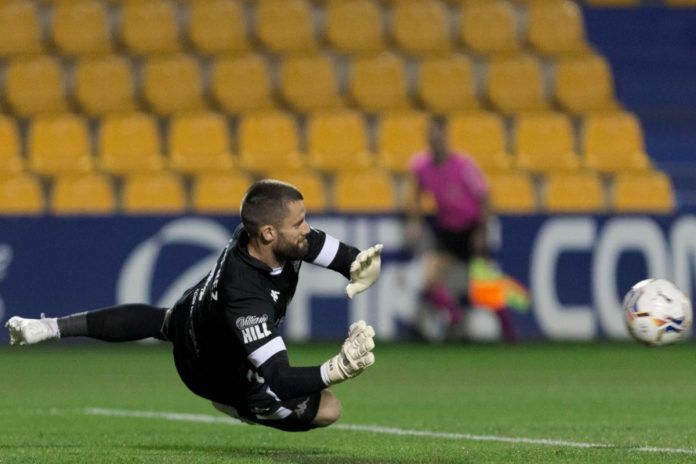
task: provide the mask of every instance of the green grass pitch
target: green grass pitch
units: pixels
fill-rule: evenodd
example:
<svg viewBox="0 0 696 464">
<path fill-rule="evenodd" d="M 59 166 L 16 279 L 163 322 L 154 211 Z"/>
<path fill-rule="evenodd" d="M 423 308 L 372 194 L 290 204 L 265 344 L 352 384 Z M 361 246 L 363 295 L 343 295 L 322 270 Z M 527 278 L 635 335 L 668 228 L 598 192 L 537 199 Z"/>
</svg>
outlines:
<svg viewBox="0 0 696 464">
<path fill-rule="evenodd" d="M 293 435 L 258 426 L 230 424 L 205 401 L 188 392 L 177 377 L 167 345 L 62 344 L 52 342 L 41 347 L 0 347 L 0 463 L 212 463 L 223 462 L 246 463 L 547 463 L 679 463 L 696 462 L 696 344 L 650 349 L 634 344 L 537 344 L 514 346 L 451 345 L 436 347 L 421 345 L 377 345 L 376 364 L 361 377 L 334 387 L 344 406 L 339 426 Z M 296 365 L 318 364 L 333 354 L 338 345 L 291 346 L 291 361 Z M 199 416 L 166 416 L 162 413 L 185 413 Z M 107 415 L 93 415 L 96 407 Z"/>
</svg>

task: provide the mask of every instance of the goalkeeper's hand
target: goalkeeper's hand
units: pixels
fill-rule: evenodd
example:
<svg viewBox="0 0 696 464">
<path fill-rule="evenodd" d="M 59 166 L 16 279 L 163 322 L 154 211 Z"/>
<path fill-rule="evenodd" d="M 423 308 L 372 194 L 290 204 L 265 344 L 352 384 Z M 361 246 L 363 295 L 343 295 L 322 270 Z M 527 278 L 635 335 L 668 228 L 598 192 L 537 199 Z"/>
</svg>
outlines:
<svg viewBox="0 0 696 464">
<path fill-rule="evenodd" d="M 378 244 L 370 248 L 359 253 L 356 258 L 351 264 L 350 269 L 350 282 L 346 287 L 346 293 L 348 297 L 352 299 L 354 295 L 363 292 L 373 284 L 379 276 L 381 267 L 381 252 L 384 245 Z"/>
<path fill-rule="evenodd" d="M 373 328 L 365 323 L 365 321 L 361 320 L 354 323 L 350 326 L 348 337 L 343 344 L 340 353 L 327 361 L 321 366 L 322 376 L 326 382 L 327 380 L 329 385 L 333 385 L 354 377 L 358 375 L 375 362 L 374 354 L 371 352 L 375 345 L 373 338 L 375 334 Z"/>
</svg>

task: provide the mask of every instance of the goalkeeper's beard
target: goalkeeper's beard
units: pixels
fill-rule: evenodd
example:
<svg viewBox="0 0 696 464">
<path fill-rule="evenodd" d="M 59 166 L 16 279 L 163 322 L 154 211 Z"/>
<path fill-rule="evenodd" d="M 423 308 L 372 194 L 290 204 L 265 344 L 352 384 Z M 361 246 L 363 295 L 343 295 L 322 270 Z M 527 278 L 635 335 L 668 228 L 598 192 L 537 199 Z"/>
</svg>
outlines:
<svg viewBox="0 0 696 464">
<path fill-rule="evenodd" d="M 307 253 L 309 244 L 306 236 L 302 236 L 297 242 L 292 242 L 287 240 L 282 236 L 279 235 L 276 247 L 273 250 L 273 251 L 277 261 L 281 262 L 301 260 Z"/>
</svg>

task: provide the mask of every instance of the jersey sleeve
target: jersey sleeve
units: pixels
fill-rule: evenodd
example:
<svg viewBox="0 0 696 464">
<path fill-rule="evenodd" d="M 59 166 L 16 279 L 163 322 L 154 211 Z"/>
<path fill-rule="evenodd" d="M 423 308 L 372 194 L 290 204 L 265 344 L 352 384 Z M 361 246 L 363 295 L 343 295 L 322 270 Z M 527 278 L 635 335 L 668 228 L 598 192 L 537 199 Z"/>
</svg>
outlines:
<svg viewBox="0 0 696 464">
<path fill-rule="evenodd" d="M 357 248 L 341 242 L 336 238 L 318 229 L 311 228 L 308 238 L 309 246 L 307 253 L 303 259 L 304 261 L 330 269 L 340 273 L 349 280 L 350 278 L 350 266 L 360 252 Z"/>
</svg>

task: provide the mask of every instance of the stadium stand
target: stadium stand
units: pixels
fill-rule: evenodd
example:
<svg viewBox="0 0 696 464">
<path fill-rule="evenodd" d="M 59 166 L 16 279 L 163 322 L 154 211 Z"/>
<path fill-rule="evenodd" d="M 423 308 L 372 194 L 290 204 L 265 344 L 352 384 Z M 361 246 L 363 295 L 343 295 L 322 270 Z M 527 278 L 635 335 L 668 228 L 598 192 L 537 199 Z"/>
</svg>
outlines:
<svg viewBox="0 0 696 464">
<path fill-rule="evenodd" d="M 640 171 L 650 168 L 650 162 L 645 151 L 642 131 L 638 119 L 629 113 L 621 112 L 590 115 L 585 119 L 582 140 L 584 155 L 584 161 L 586 166 L 601 173 L 616 173 L 624 171 Z"/>
<path fill-rule="evenodd" d="M 625 213 L 670 213 L 675 209 L 675 203 L 673 190 L 668 176 L 661 172 L 654 171 L 641 174 L 629 173 L 618 174 L 614 179 L 613 188 L 613 201 L 612 206 L 614 211 Z"/>
<path fill-rule="evenodd" d="M 103 5 L 95 0 L 77 0 L 73 2 L 58 2 L 53 9 L 52 28 L 51 37 L 54 44 L 62 54 L 74 56 L 109 53 L 113 48 L 110 40 L 108 19 Z"/>
<path fill-rule="evenodd" d="M 541 54 L 547 56 L 556 56 L 564 54 L 587 52 L 590 48 L 586 42 L 582 14 L 577 4 L 569 0 L 531 2 L 528 11 L 528 21 L 527 38 L 531 45 Z"/>
<path fill-rule="evenodd" d="M 496 109 L 505 114 L 511 114 L 522 111 L 529 111 L 542 110 L 548 107 L 545 97 L 540 65 L 535 58 L 527 54 L 515 54 L 517 55 L 496 56 L 490 59 L 488 67 L 487 90 L 487 95 L 491 103 Z"/>
<path fill-rule="evenodd" d="M 253 180 L 248 176 L 238 172 L 228 172 L 224 173 L 207 173 L 201 174 L 195 177 L 192 185 L 191 200 L 193 210 L 198 213 L 229 214 L 239 214 L 239 210 L 240 204 L 246 190 Z"/>
<path fill-rule="evenodd" d="M 106 56 L 82 58 L 76 64 L 74 74 L 74 86 L 73 95 L 81 111 L 90 116 L 101 116 L 111 112 L 124 111 L 132 111 L 138 108 L 135 94 L 134 79 L 130 63 L 126 58 L 115 55 L 106 55 Z"/>
<path fill-rule="evenodd" d="M 87 172 L 93 169 L 93 158 L 91 154 L 90 137 L 87 121 L 80 116 L 72 113 L 57 113 L 37 116 L 31 119 L 28 132 L 28 159 L 31 170 L 40 175 L 50 176 L 62 174 Z"/>
<path fill-rule="evenodd" d="M 103 174 L 93 173 L 81 175 L 62 175 L 54 178 L 49 200 L 49 211 L 54 214 L 61 215 L 88 214 L 110 214 L 116 212 L 117 201 L 115 191 L 111 179 Z"/>
<path fill-rule="evenodd" d="M 386 52 L 375 56 L 359 57 L 354 58 L 352 63 L 350 87 L 349 91 L 356 105 L 361 109 L 369 113 L 406 108 L 410 106 L 408 98 L 405 63 L 401 58 L 394 54 Z"/>
<path fill-rule="evenodd" d="M 579 161 L 574 149 L 573 130 L 570 119 L 562 113 L 550 112 L 539 112 L 519 116 L 516 121 L 514 130 L 515 146 L 515 156 L 517 166 L 530 172 L 537 174 L 562 171 L 572 171 L 578 169 Z"/>
<path fill-rule="evenodd" d="M 21 155 L 21 144 L 19 131 L 16 121 L 8 116 L 0 114 L 0 176 L 4 178 L 9 174 L 16 174 L 24 169 L 24 159 Z"/>
<path fill-rule="evenodd" d="M 0 57 L 5 58 L 42 52 L 44 48 L 40 23 L 36 3 L 26 0 L 9 1 L 0 2 Z"/>
<path fill-rule="evenodd" d="M 472 156 L 484 172 L 488 174 L 510 170 L 512 166 L 512 158 L 509 154 L 507 149 L 506 132 L 503 120 L 498 114 L 487 111 L 470 111 L 449 114 L 448 121 L 447 137 L 449 146 L 457 151 L 466 153 Z"/>
<path fill-rule="evenodd" d="M 271 77 L 266 60 L 258 54 L 245 54 L 240 56 L 224 57 L 217 58 L 213 64 L 211 90 L 213 98 L 224 111 L 231 114 L 263 109 L 268 109 L 274 107 L 271 95 Z"/>
<path fill-rule="evenodd" d="M 284 99 L 291 108 L 298 112 L 303 112 L 338 108 L 343 106 L 343 99 L 339 96 L 338 79 L 331 57 L 324 54 L 312 54 L 310 55 L 291 56 L 284 59 L 281 66 L 280 79 L 281 92 Z"/>
<path fill-rule="evenodd" d="M 4 177 L 0 183 L 0 214 L 7 215 L 33 215 L 42 213 L 45 209 L 45 203 L 42 188 L 40 182 L 33 176 L 29 174 L 23 173 Z"/>
<path fill-rule="evenodd" d="M 505 0 L 491 0 L 489 1 L 480 1 L 462 2 L 460 11 L 459 24 L 459 36 L 463 43 L 475 53 L 483 55 L 516 52 L 520 50 L 520 41 L 518 35 L 516 18 L 514 8 Z"/>
<path fill-rule="evenodd" d="M 414 0 L 407 2 L 396 2 L 393 8 L 391 20 L 391 35 L 395 43 L 405 52 L 418 55 L 449 52 L 451 48 L 451 41 L 449 35 L 448 12 L 445 5 L 437 0 Z"/>
<path fill-rule="evenodd" d="M 555 73 L 556 73 L 555 94 L 560 106 L 570 113 L 577 114 L 593 111 L 615 110 L 619 108 L 614 95 L 614 85 L 610 67 L 606 59 L 596 54 L 563 56 L 557 59 Z"/>
<path fill-rule="evenodd" d="M 530 176 L 525 173 L 518 171 L 514 172 L 500 173 L 488 175 L 488 179 L 490 191 L 490 202 L 493 210 L 501 213 L 514 214 L 534 213 L 537 209 L 536 193 L 533 181 Z"/>
<path fill-rule="evenodd" d="M 449 55 L 423 58 L 419 63 L 418 84 L 418 96 L 426 108 L 433 113 L 442 114 L 457 110 L 474 109 L 479 106 L 475 91 L 475 78 L 471 60 L 464 54 L 451 54 Z"/>
<path fill-rule="evenodd" d="M 180 178 L 171 172 L 160 172 L 155 174 L 133 174 L 126 177 L 124 181 L 122 193 L 122 207 L 124 212 L 132 214 L 173 214 L 186 212 L 187 200 L 185 188 Z"/>
<path fill-rule="evenodd" d="M 291 171 L 285 170 L 272 170 L 264 172 L 264 176 L 293 184 L 302 192 L 305 205 L 308 211 L 319 213 L 327 211 L 329 203 L 327 190 L 324 182 L 321 176 L 315 172 L 307 170 L 295 170 Z"/>
<path fill-rule="evenodd" d="M 100 168 L 110 173 L 117 175 L 146 172 L 153 172 L 161 170 L 165 164 L 162 156 L 161 139 L 155 118 L 147 113 L 137 112 L 127 112 L 111 114 L 102 118 L 98 134 L 98 157 Z"/>
<path fill-rule="evenodd" d="M 300 153 L 299 146 L 300 146 L 297 123 L 292 114 L 278 110 L 250 113 L 240 119 L 238 132 L 240 165 L 251 172 L 259 172 L 271 169 L 297 170 L 303 166 L 304 160 Z M 274 134 L 270 138 L 269 134 Z"/>
<path fill-rule="evenodd" d="M 126 1 L 121 3 L 121 20 L 120 39 L 128 50 L 135 55 L 147 55 L 161 53 L 171 53 L 179 51 L 181 47 L 176 15 L 176 3 L 163 0 L 148 0 L 146 1 Z"/>
<path fill-rule="evenodd" d="M 249 46 L 243 7 L 241 3 L 230 0 L 195 0 L 189 3 L 189 20 L 187 30 L 187 37 L 199 53 L 210 55 L 215 55 L 225 53 L 239 53 L 248 51 Z"/>
<path fill-rule="evenodd" d="M 313 50 L 317 47 L 314 30 L 311 4 L 304 0 L 259 0 L 256 5 L 256 36 L 265 47 L 270 51 L 279 53 L 302 52 Z"/>
<path fill-rule="evenodd" d="M 6 100 L 12 110 L 17 116 L 24 117 L 42 113 L 65 111 L 67 107 L 61 64 L 59 60 L 47 55 L 36 55 L 16 58 L 9 62 L 6 68 L 5 81 Z"/>
<path fill-rule="evenodd" d="M 177 114 L 170 119 L 168 135 L 169 159 L 171 168 L 186 174 L 205 172 L 217 172 L 230 170 L 236 164 L 231 154 L 231 147 L 230 134 L 227 122 L 224 116 L 217 112 L 198 112 Z"/>
<path fill-rule="evenodd" d="M 427 114 L 417 111 L 402 111 L 398 112 L 384 113 L 381 117 L 378 124 L 377 147 L 377 154 L 380 165 L 394 173 L 401 174 L 408 172 L 409 162 L 413 154 L 427 149 Z"/>
<path fill-rule="evenodd" d="M 336 172 L 346 170 L 356 170 L 363 169 L 371 165 L 373 160 L 369 150 L 365 124 L 361 114 L 355 111 L 345 110 L 316 113 L 311 115 L 307 124 L 307 145 L 310 165 L 319 170 L 329 172 Z"/>
<path fill-rule="evenodd" d="M 385 49 L 381 12 L 377 2 L 372 0 L 346 0 L 344 1 L 328 1 L 325 12 L 325 36 L 330 45 L 338 51 L 345 53 L 373 53 Z"/>
<path fill-rule="evenodd" d="M 394 187 L 391 177 L 385 172 L 374 170 L 342 172 L 337 175 L 335 180 L 334 205 L 339 211 L 356 213 L 361 212 L 383 213 L 394 211 L 397 205 Z M 369 195 L 364 194 L 369 191 Z"/>
<path fill-rule="evenodd" d="M 588 213 L 604 211 L 606 207 L 604 188 L 601 178 L 597 174 L 590 172 L 569 173 L 557 172 L 548 175 L 545 180 L 542 209 L 551 213 Z"/>
<path fill-rule="evenodd" d="M 202 76 L 196 59 L 190 55 L 180 54 L 152 57 L 147 60 L 144 69 L 144 85 L 143 94 L 146 101 L 157 114 L 168 115 L 178 111 L 199 110 L 204 108 Z"/>
</svg>

